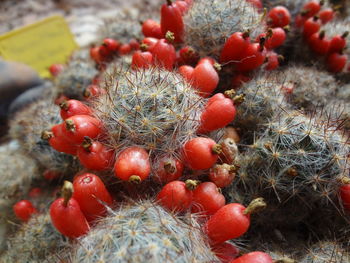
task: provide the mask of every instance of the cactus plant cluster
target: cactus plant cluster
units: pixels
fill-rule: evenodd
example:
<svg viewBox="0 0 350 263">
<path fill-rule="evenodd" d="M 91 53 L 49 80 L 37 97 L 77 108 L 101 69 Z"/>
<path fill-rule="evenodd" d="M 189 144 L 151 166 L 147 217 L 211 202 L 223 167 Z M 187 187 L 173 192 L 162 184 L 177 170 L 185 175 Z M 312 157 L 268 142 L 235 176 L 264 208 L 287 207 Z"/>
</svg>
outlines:
<svg viewBox="0 0 350 263">
<path fill-rule="evenodd" d="M 206 0 L 167 0 L 148 6 L 155 7 L 148 14 L 143 6 L 139 8 L 140 22 L 136 14 L 119 12 L 115 19 L 107 20 L 100 30 L 100 40 L 88 50 L 75 51 L 66 64 L 50 68 L 53 75 L 52 88 L 11 117 L 8 139 L 16 141 L 0 149 L 0 190 L 1 221 L 22 221 L 7 237 L 7 250 L 0 257 L 0 262 L 222 262 L 227 263 L 256 262 L 258 257 L 278 263 L 306 262 L 349 262 L 348 235 L 350 198 L 349 155 L 349 71 L 348 52 L 338 46 L 350 47 L 346 34 L 349 22 L 341 13 L 347 8 L 343 5 L 336 14 L 337 1 L 302 0 L 298 1 Z M 322 54 L 325 37 L 330 39 L 340 35 L 337 45 L 328 53 Z M 319 23 L 319 19 L 327 19 L 314 34 L 319 34 L 317 38 L 307 35 L 310 23 Z M 59 175 L 59 180 L 51 180 Z"/>
</svg>

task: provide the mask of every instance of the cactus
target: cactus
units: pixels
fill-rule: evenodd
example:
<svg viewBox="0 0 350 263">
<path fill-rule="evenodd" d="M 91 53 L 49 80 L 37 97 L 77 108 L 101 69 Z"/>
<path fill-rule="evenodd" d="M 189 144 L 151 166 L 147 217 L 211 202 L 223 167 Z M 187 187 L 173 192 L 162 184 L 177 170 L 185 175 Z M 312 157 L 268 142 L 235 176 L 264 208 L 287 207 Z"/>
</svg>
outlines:
<svg viewBox="0 0 350 263">
<path fill-rule="evenodd" d="M 296 210 L 307 208 L 310 210 L 317 203 L 336 205 L 338 191 L 342 179 L 348 175 L 347 157 L 350 149 L 347 141 L 330 120 L 317 119 L 317 116 L 307 117 L 298 112 L 290 112 L 286 111 L 277 116 L 269 124 L 264 134 L 255 141 L 244 154 L 240 161 L 236 161 L 240 167 L 239 173 L 241 187 L 247 186 L 250 192 L 263 192 L 267 194 L 274 194 L 278 201 L 282 203 L 290 201 Z M 298 207 L 298 198 L 305 204 Z M 233 187 L 228 194 L 235 192 Z"/>
<path fill-rule="evenodd" d="M 93 107 L 97 116 L 104 124 L 106 131 L 109 136 L 109 144 L 115 149 L 121 149 L 128 146 L 135 145 L 140 145 L 148 149 L 152 150 L 153 154 L 163 153 L 174 155 L 176 150 L 185 142 L 195 135 L 199 122 L 200 114 L 206 100 L 197 95 L 194 89 L 178 74 L 155 68 L 145 70 L 133 71 L 125 71 L 122 67 L 106 81 L 105 86 L 107 94 L 99 97 L 94 103 Z"/>
<path fill-rule="evenodd" d="M 50 216 L 48 212 L 31 217 L 28 223 L 23 224 L 15 235 L 8 240 L 8 250 L 0 258 L 0 262 L 16 262 L 45 263 L 59 262 L 56 253 L 67 246 L 67 241 L 61 234 L 56 231 L 51 222 Z"/>
<path fill-rule="evenodd" d="M 53 104 L 52 100 L 45 98 L 46 99 L 41 99 L 33 103 L 26 108 L 16 114 L 10 124 L 10 136 L 14 139 L 18 140 L 23 150 L 38 162 L 42 168 L 53 170 L 63 174 L 71 174 L 77 171 L 79 167 L 73 156 L 58 152 L 51 147 L 46 140 L 41 139 L 41 135 L 44 130 L 49 130 L 52 126 L 62 122 L 59 112 L 59 107 Z"/>
<path fill-rule="evenodd" d="M 285 93 L 287 101 L 296 109 L 303 109 L 309 112 L 314 111 L 316 107 L 322 108 L 328 104 L 330 98 L 335 96 L 337 89 L 337 83 L 333 76 L 326 72 L 315 68 L 291 65 L 288 68 L 278 73 L 278 78 L 281 86 L 285 88 L 292 88 L 292 93 Z"/>
<path fill-rule="evenodd" d="M 265 30 L 265 24 L 263 20 L 263 16 L 257 12 L 251 4 L 244 0 L 217 0 L 213 1 L 199 0 L 193 3 L 188 12 L 184 17 L 185 30 L 184 37 L 184 42 L 192 47 L 202 56 L 212 56 L 217 59 L 226 40 L 232 34 L 236 32 L 243 32 L 249 30 L 252 39 L 254 39 Z"/>
<path fill-rule="evenodd" d="M 92 81 L 98 72 L 95 68 L 94 62 L 87 60 L 71 60 L 68 64 L 66 68 L 58 75 L 54 82 L 55 87 L 54 92 L 56 97 L 62 94 L 70 98 L 79 99 L 84 99 L 83 94 L 86 87 L 91 84 Z"/>
<path fill-rule="evenodd" d="M 350 255 L 345 249 L 341 247 L 341 245 L 333 241 L 320 241 L 308 249 L 308 252 L 303 259 L 300 260 L 300 263 L 346 263 L 350 262 Z"/>
<path fill-rule="evenodd" d="M 264 127 L 274 115 L 276 111 L 286 107 L 283 91 L 281 88 L 276 75 L 267 73 L 269 74 L 260 74 L 250 81 L 246 83 L 243 83 L 241 89 L 243 94 L 245 94 L 244 101 L 237 109 L 236 119 L 232 122 L 234 126 L 242 130 L 242 134 L 251 141 L 252 133 L 263 129 Z"/>
<path fill-rule="evenodd" d="M 151 201 L 146 200 L 135 203 L 123 203 L 120 208 L 113 211 L 111 210 L 108 216 L 100 221 L 86 236 L 82 237 L 74 248 L 72 254 L 71 262 L 116 262 L 140 262 L 144 263 L 149 262 L 218 262 L 218 260 L 207 245 L 194 216 L 183 218 L 176 217 Z"/>
</svg>

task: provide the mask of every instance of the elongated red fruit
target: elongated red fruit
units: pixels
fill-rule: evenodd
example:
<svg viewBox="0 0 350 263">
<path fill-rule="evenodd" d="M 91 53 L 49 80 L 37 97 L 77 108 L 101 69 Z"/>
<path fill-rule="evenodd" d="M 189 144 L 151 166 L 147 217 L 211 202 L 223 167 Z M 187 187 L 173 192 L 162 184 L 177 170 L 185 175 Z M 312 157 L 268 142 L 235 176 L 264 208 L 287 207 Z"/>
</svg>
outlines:
<svg viewBox="0 0 350 263">
<path fill-rule="evenodd" d="M 271 257 L 267 254 L 263 252 L 258 251 L 254 251 L 237 258 L 230 262 L 231 263 L 272 263 L 274 262 Z"/>
<path fill-rule="evenodd" d="M 125 149 L 119 155 L 114 165 L 114 170 L 115 176 L 124 181 L 127 181 L 135 183 L 139 183 L 144 180 L 149 176 L 151 171 L 151 167 L 150 163 L 149 156 L 146 150 L 142 148 L 137 146 L 133 146 Z"/>
<path fill-rule="evenodd" d="M 113 201 L 111 196 L 104 184 L 100 178 L 94 174 L 88 173 L 84 173 L 74 178 L 73 184 L 74 190 L 73 198 L 77 200 L 82 211 L 89 222 L 98 218 L 105 215 L 107 210 L 105 205 L 111 205 Z"/>
<path fill-rule="evenodd" d="M 86 234 L 90 228 L 88 223 L 77 201 L 73 198 L 71 198 L 73 193 L 73 187 L 71 182 L 65 181 L 62 189 L 62 193 L 63 197 L 56 200 L 51 204 L 50 209 L 50 215 L 52 223 L 57 230 L 62 234 L 70 238 L 76 238 Z"/>
<path fill-rule="evenodd" d="M 239 32 L 235 32 L 237 33 L 232 34 L 226 41 L 220 55 L 220 61 L 221 63 L 226 62 L 237 62 L 242 58 L 242 54 L 248 47 L 250 43 L 250 40 L 249 35 L 246 31 L 245 33 Z"/>
<path fill-rule="evenodd" d="M 176 52 L 175 47 L 171 44 L 173 40 L 173 35 L 169 30 L 166 35 L 166 39 L 160 39 L 155 45 L 152 49 L 151 52 L 153 56 L 153 60 L 155 64 L 160 66 L 163 67 L 168 70 L 172 70 L 176 60 Z"/>
<path fill-rule="evenodd" d="M 182 42 L 183 35 L 184 31 L 184 26 L 181 9 L 174 2 L 173 4 L 171 0 L 167 0 L 167 3 L 162 5 L 161 8 L 161 20 L 160 24 L 161 26 L 161 30 L 164 36 L 165 36 L 168 31 L 173 32 L 175 38 L 175 42 Z"/>
<path fill-rule="evenodd" d="M 66 119 L 75 115 L 90 115 L 92 112 L 91 108 L 86 105 L 85 104 L 78 100 L 70 99 L 72 100 L 64 101 L 59 105 L 61 109 L 60 114 L 63 120 L 67 120 Z"/>
<path fill-rule="evenodd" d="M 47 140 L 51 147 L 60 152 L 62 152 L 73 155 L 76 155 L 77 151 L 77 146 L 73 144 L 65 138 L 65 137 L 62 132 L 63 128 L 63 123 L 55 125 L 51 128 L 51 131 L 43 131 L 41 135 L 41 139 Z"/>
</svg>

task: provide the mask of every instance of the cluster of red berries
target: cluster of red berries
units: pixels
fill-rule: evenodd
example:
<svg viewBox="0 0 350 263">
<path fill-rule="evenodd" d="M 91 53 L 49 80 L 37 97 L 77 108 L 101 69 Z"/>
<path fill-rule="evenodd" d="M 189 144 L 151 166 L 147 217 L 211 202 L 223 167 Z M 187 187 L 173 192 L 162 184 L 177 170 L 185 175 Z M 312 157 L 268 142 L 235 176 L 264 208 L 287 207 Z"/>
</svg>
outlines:
<svg viewBox="0 0 350 263">
<path fill-rule="evenodd" d="M 313 52 L 317 55 L 325 58 L 325 62 L 329 71 L 331 72 L 338 73 L 344 69 L 347 63 L 348 59 L 347 55 L 343 54 L 343 51 L 346 46 L 346 38 L 348 34 L 348 30 L 341 35 L 337 35 L 329 38 L 324 30 L 322 30 L 322 25 L 332 21 L 335 16 L 335 11 L 330 8 L 322 8 L 323 2 L 315 1 L 310 1 L 304 5 L 300 14 L 296 18 L 296 26 L 302 29 L 303 38 Z"/>
</svg>

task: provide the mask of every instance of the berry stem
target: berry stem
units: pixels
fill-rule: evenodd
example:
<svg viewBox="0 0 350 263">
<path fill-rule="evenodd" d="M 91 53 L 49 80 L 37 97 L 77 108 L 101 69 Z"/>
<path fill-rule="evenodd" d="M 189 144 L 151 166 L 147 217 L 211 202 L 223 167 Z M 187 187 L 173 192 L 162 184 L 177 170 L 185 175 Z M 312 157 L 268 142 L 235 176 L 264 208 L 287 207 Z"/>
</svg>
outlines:
<svg viewBox="0 0 350 263">
<path fill-rule="evenodd" d="M 200 183 L 201 182 L 197 180 L 193 180 L 189 179 L 185 181 L 185 185 L 187 189 L 192 190 L 194 190 Z"/>
<path fill-rule="evenodd" d="M 139 184 L 141 183 L 141 179 L 140 176 L 136 175 L 132 175 L 130 176 L 128 181 L 131 183 L 135 184 Z"/>
<path fill-rule="evenodd" d="M 215 154 L 221 154 L 222 152 L 222 146 L 219 144 L 215 144 L 212 148 L 212 152 Z"/>
<path fill-rule="evenodd" d="M 41 134 L 41 139 L 46 140 L 48 140 L 53 137 L 53 133 L 50 131 L 43 131 Z"/>
<path fill-rule="evenodd" d="M 247 215 L 247 214 L 251 215 L 250 214 L 258 212 L 264 209 L 267 205 L 263 198 L 257 198 L 253 200 L 244 211 L 243 214 Z"/>
<path fill-rule="evenodd" d="M 341 37 L 344 39 L 349 35 L 349 31 L 347 31 L 343 33 Z"/>
<path fill-rule="evenodd" d="M 59 105 L 60 108 L 66 111 L 67 111 L 69 106 L 68 101 L 64 100 L 66 101 L 61 102 Z"/>
<path fill-rule="evenodd" d="M 167 31 L 165 37 L 166 41 L 169 43 L 173 43 L 175 39 L 174 33 L 170 32 L 172 31 Z"/>
<path fill-rule="evenodd" d="M 68 119 L 69 120 L 65 120 L 66 128 L 67 130 L 71 131 L 75 131 L 75 126 L 73 121 Z"/>
<path fill-rule="evenodd" d="M 64 207 L 67 207 L 69 201 L 73 194 L 74 188 L 73 190 L 73 185 L 72 183 L 68 181 L 64 181 L 64 183 L 61 192 L 63 193 L 61 194 L 64 199 L 63 203 Z"/>
<path fill-rule="evenodd" d="M 172 0 L 166 0 L 168 6 L 172 5 Z"/>
<path fill-rule="evenodd" d="M 164 169 L 167 173 L 174 174 L 176 172 L 176 168 L 172 163 L 168 161 L 169 162 L 164 163 Z"/>
<path fill-rule="evenodd" d="M 93 142 L 91 138 L 87 136 L 84 136 L 84 139 L 81 145 L 84 149 L 85 151 L 90 152 L 91 152 L 90 147 L 91 147 Z"/>
</svg>

